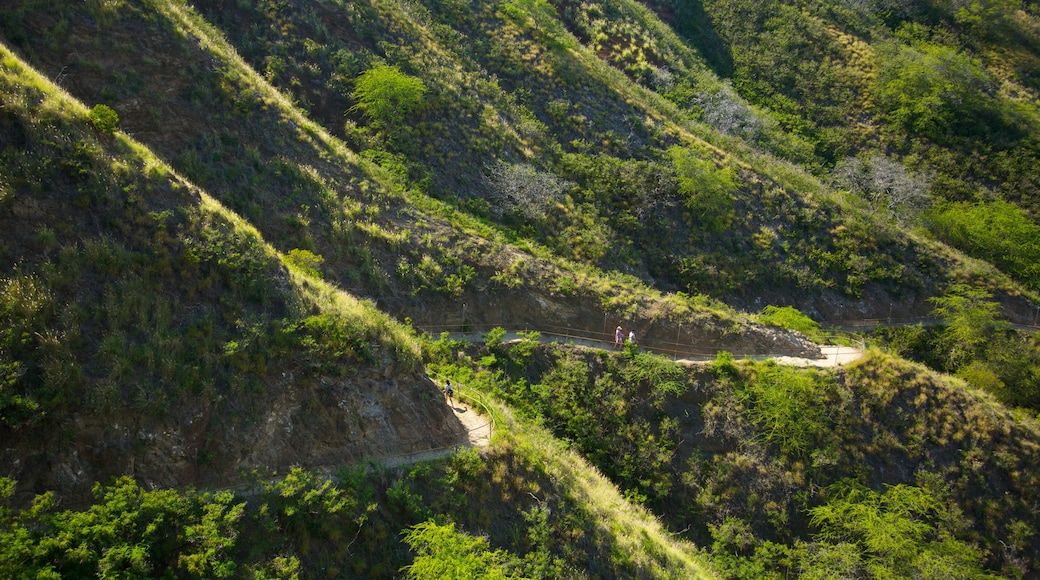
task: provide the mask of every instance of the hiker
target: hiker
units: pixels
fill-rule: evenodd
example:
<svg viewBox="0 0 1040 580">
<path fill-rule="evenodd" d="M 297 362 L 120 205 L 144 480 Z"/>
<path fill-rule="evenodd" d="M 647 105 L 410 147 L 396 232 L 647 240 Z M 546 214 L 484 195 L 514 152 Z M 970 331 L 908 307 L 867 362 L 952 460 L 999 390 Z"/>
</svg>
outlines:
<svg viewBox="0 0 1040 580">
<path fill-rule="evenodd" d="M 622 326 L 618 325 L 615 332 L 615 348 L 621 349 L 623 345 L 623 333 Z"/>
<path fill-rule="evenodd" d="M 633 329 L 629 331 L 628 342 L 634 345 L 636 344 L 636 337 L 634 329 Z"/>
<path fill-rule="evenodd" d="M 450 380 L 447 380 L 444 386 L 444 394 L 447 401 L 449 405 L 454 405 L 453 398 L 453 388 L 451 384 Z"/>
</svg>

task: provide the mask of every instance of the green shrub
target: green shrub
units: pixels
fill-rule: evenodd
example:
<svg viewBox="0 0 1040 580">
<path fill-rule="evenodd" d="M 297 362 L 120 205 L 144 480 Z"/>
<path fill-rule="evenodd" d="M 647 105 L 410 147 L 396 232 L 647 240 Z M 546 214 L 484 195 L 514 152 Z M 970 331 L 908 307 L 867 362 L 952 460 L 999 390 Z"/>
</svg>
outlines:
<svg viewBox="0 0 1040 580">
<path fill-rule="evenodd" d="M 324 262 L 324 258 L 308 250 L 296 248 L 297 249 L 290 250 L 286 256 L 286 261 L 299 269 L 306 274 L 319 279 L 323 278 L 323 274 L 319 269 Z"/>
<path fill-rule="evenodd" d="M 795 308 L 789 306 L 779 307 L 771 305 L 765 307 L 757 317 L 757 320 L 761 323 L 799 332 L 811 337 L 815 335 L 819 330 L 819 324 Z"/>
<path fill-rule="evenodd" d="M 404 540 L 417 554 L 413 563 L 403 569 L 409 578 L 415 580 L 438 580 L 444 578 L 472 578 L 495 579 L 518 578 L 508 570 L 520 564 L 515 555 L 499 550 L 491 550 L 487 537 L 473 536 L 455 530 L 455 523 L 439 524 L 431 520 L 413 526 L 404 534 Z"/>
<path fill-rule="evenodd" d="M 673 162 L 677 177 L 679 194 L 684 198 L 684 204 L 691 215 L 701 227 L 713 233 L 718 233 L 728 229 L 735 218 L 734 209 L 734 195 L 737 189 L 737 180 L 735 172 L 728 166 L 719 167 L 712 160 L 699 158 L 689 149 L 676 146 L 668 150 Z"/>
<path fill-rule="evenodd" d="M 828 399 L 827 391 L 833 380 L 829 376 L 810 371 L 781 366 L 768 362 L 760 367 L 750 381 L 744 385 L 743 397 L 747 404 L 750 416 L 762 431 L 765 441 L 778 445 L 783 453 L 796 457 L 806 456 L 824 437 L 830 428 L 829 407 L 823 403 Z"/>
<path fill-rule="evenodd" d="M 381 65 L 366 71 L 357 79 L 353 95 L 358 102 L 355 107 L 363 112 L 376 123 L 385 126 L 397 126 L 410 114 L 420 107 L 427 89 L 422 80 L 402 73 L 396 66 Z"/>
<path fill-rule="evenodd" d="M 119 122 L 119 116 L 113 109 L 103 104 L 96 104 L 88 113 L 88 117 L 95 129 L 99 132 L 109 134 L 114 132 Z"/>
<path fill-rule="evenodd" d="M 928 214 L 930 229 L 938 238 L 971 255 L 989 261 L 1033 289 L 1040 290 L 1040 227 L 1024 210 L 1006 201 L 998 201 L 987 203 L 975 203 L 959 202 L 949 204 Z"/>
</svg>

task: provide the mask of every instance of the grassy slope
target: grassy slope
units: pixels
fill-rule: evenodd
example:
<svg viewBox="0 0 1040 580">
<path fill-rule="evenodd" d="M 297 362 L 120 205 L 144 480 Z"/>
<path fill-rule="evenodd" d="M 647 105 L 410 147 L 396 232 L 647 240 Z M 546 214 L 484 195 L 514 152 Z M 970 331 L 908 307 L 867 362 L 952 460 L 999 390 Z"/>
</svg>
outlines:
<svg viewBox="0 0 1040 580">
<path fill-rule="evenodd" d="M 326 274 L 339 285 L 361 284 L 381 292 L 407 294 L 408 286 L 394 278 L 392 269 L 380 263 L 384 258 L 404 253 L 417 260 L 427 253 L 438 256 L 437 262 L 451 263 L 445 256 L 458 256 L 454 253 L 439 254 L 442 243 L 433 242 L 453 235 L 462 247 L 470 246 L 463 262 L 480 266 L 480 276 L 472 284 L 486 283 L 484 277 L 488 271 L 504 272 L 509 262 L 504 259 L 503 243 L 507 238 L 486 223 L 457 215 L 448 207 L 401 188 L 399 179 L 357 157 L 293 110 L 283 108 L 280 97 L 272 93 L 221 44 L 202 23 L 195 21 L 175 5 L 163 5 L 170 20 L 163 20 L 146 11 L 135 15 L 131 11 L 110 13 L 107 20 L 97 13 L 79 22 L 76 17 L 83 14 L 59 6 L 52 21 L 37 13 L 21 34 L 40 32 L 45 45 L 52 27 L 60 28 L 62 20 L 84 26 L 63 45 L 64 40 L 50 40 L 59 44 L 56 49 L 81 48 L 81 76 L 90 80 L 114 74 L 113 70 L 134 71 L 152 69 L 176 76 L 169 85 L 180 98 L 163 102 L 160 91 L 148 90 L 150 75 L 125 73 L 130 78 L 94 85 L 91 81 L 77 84 L 91 102 L 103 100 L 101 92 L 114 86 L 129 93 L 118 96 L 128 102 L 138 98 L 150 104 L 124 114 L 125 123 L 142 137 L 151 133 L 158 149 L 191 174 L 193 180 L 210 185 L 222 200 L 247 216 L 280 249 L 309 248 L 324 254 L 329 261 Z M 33 186 L 33 173 L 5 173 L 4 191 L 16 193 L 5 197 L 16 217 L 52 215 L 49 211 L 34 214 L 34 208 L 20 205 L 19 194 L 45 183 L 74 183 L 76 191 L 87 196 L 79 203 L 98 203 L 91 195 L 91 191 L 115 191 L 107 186 L 84 187 L 77 180 L 89 180 L 86 175 L 108 175 L 91 170 L 100 162 L 90 150 L 88 139 L 87 150 L 63 163 L 59 174 Z M 816 215 L 839 209 L 820 210 L 812 199 L 795 200 L 800 188 L 792 188 L 791 197 L 777 183 L 797 183 L 792 179 L 809 179 L 792 172 L 790 177 L 772 177 L 775 181 L 759 190 L 748 188 L 746 192 L 771 192 L 779 215 L 801 215 L 811 223 L 819 221 L 832 225 L 829 218 Z M 181 327 L 168 328 L 147 317 L 153 312 L 183 312 L 183 305 L 175 304 L 158 308 L 151 304 L 142 304 L 137 319 L 123 315 L 128 332 L 145 326 L 157 328 L 156 336 L 128 341 L 145 343 L 143 364 L 134 367 L 158 375 L 165 371 L 158 367 L 149 367 L 147 354 L 168 347 L 163 341 L 167 334 L 180 333 Z M 6 228 L 12 233 L 11 256 L 19 255 L 28 248 L 49 247 L 51 254 L 40 252 L 43 257 L 57 255 L 59 250 L 73 245 L 64 236 L 79 229 L 47 226 L 26 237 L 19 228 Z M 90 346 L 98 339 L 82 339 L 73 333 L 42 346 L 55 349 L 46 356 L 33 356 L 32 360 L 52 366 L 33 372 L 60 380 L 48 383 L 56 386 L 69 371 L 75 376 L 75 366 L 67 364 L 73 347 L 63 341 L 79 341 Z M 100 42 L 104 35 L 92 35 L 101 29 L 124 41 L 114 53 L 132 63 L 142 63 L 135 68 L 106 69 L 82 54 L 104 55 Z M 128 195 L 110 200 L 102 196 L 101 202 L 125 209 L 125 216 L 115 222 L 140 220 L 152 226 L 164 207 L 133 209 L 138 200 Z M 128 308 L 134 303 L 129 298 L 148 294 L 164 284 L 155 278 L 135 286 L 128 281 L 121 293 L 112 292 L 114 303 Z M 7 116 L 3 121 L 5 127 L 23 127 L 6 133 L 5 153 L 20 151 L 30 134 L 19 117 Z M 603 289 L 594 295 L 603 305 L 611 305 L 612 295 L 632 296 L 620 299 L 622 309 L 638 302 L 643 291 L 637 288 L 621 292 Z M 136 42 L 146 42 L 144 37 L 134 38 L 142 29 L 167 39 L 138 54 L 132 49 Z M 539 263 L 522 283 L 537 287 L 541 280 L 554 278 L 553 270 Z M 262 281 L 241 290 L 262 306 L 270 299 Z M 588 270 L 577 279 L 579 288 L 608 283 L 598 272 Z M 246 341 L 247 336 L 218 328 L 219 338 L 212 344 L 222 346 L 231 341 Z M 238 231 L 239 226 L 223 212 L 206 213 L 218 224 L 228 223 L 231 230 Z M 579 54 L 570 60 L 553 60 L 557 66 L 596 62 L 586 54 Z M 62 51 L 40 45 L 30 49 L 42 60 Z M 61 317 L 52 313 L 46 323 L 56 320 L 53 327 L 55 336 L 74 329 L 62 325 Z M 9 286 L 19 292 L 34 292 L 33 282 L 20 281 Z M 519 28 L 520 37 L 538 39 L 538 27 Z M 170 115 L 179 123 L 159 122 L 156 111 L 186 113 Z M 173 30 L 193 40 L 191 44 L 183 45 L 167 36 Z M 237 270 L 225 276 L 231 283 L 250 279 Z M 203 53 L 201 58 L 194 47 L 200 40 L 203 47 L 217 47 L 214 53 Z M 867 226 L 860 226 L 856 244 L 874 232 Z M 770 168 L 768 174 L 784 169 L 767 159 L 759 162 Z M 177 53 L 195 54 L 190 58 L 161 61 Z M 576 122 L 571 137 L 582 138 L 582 125 Z M 406 203 L 409 199 L 430 213 L 423 215 Z M 66 286 L 74 286 L 84 277 L 65 273 L 71 280 Z M 101 248 L 103 255 L 118 254 L 120 249 Z M 63 129 L 54 132 L 54 142 L 62 143 Z M 65 320 L 76 320 L 77 314 L 66 309 Z M 489 235 L 491 242 L 484 242 L 475 237 L 477 233 Z M 338 232 L 344 237 L 327 240 L 328 232 Z M 259 255 L 273 259 L 274 254 L 265 248 Z M 177 108 L 184 100 L 193 101 L 192 107 Z M 4 33 L 17 37 L 20 30 L 16 27 Z M 58 72 L 57 60 L 51 59 L 48 64 Z M 922 258 L 931 268 L 936 267 L 930 257 Z M 159 260 L 149 264 L 161 270 L 163 262 Z M 461 232 L 448 234 L 448 223 Z M 146 228 L 146 232 L 162 231 L 162 227 Z M 807 188 L 815 191 L 817 186 L 809 180 Z M 174 50 L 169 53 L 158 51 L 161 46 Z M 114 269 L 125 263 L 115 259 Z M 51 287 L 52 278 L 47 278 L 44 286 Z M 437 237 L 424 241 L 423 234 Z M 496 259 L 500 261 L 493 266 L 486 265 Z M 29 39 L 19 38 L 26 47 Z M 170 372 L 183 366 L 174 364 Z M 192 84 L 201 78 L 208 82 Z M 95 290 L 95 298 L 104 294 Z M 350 275 L 351 269 L 362 273 Z M 53 157 L 64 159 L 64 153 Z M 210 230 L 222 230 L 211 225 Z"/>
<path fill-rule="evenodd" d="M 46 435 L 76 407 L 82 417 L 141 425 L 146 436 L 152 419 L 182 419 L 182 408 L 213 405 L 205 412 L 241 427 L 272 390 L 286 387 L 273 378 L 291 366 L 297 382 L 308 382 L 312 373 L 329 374 L 331 364 L 392 366 L 397 374 L 410 372 L 417 363 L 414 341 L 383 314 L 320 281 L 292 271 L 252 227 L 176 175 L 147 150 L 122 134 L 98 134 L 90 128 L 85 109 L 5 51 L 2 60 L 5 138 L 0 154 L 21 170 L 5 172 L 4 199 L 10 235 L 5 237 L 6 257 L 20 264 L 3 282 L 4 321 L 13 331 L 5 336 L 3 364 L 16 370 L 16 378 L 4 386 L 3 429 L 10 445 L 35 438 L 36 449 L 60 456 Z M 647 513 L 628 506 L 608 482 L 546 435 L 516 433 L 496 462 L 520 487 L 538 490 L 546 502 L 564 502 L 558 510 L 594 547 L 573 545 L 565 553 L 586 571 L 656 577 L 711 577 L 691 546 L 675 543 Z M 268 559 L 288 553 L 300 559 L 305 573 L 326 565 L 347 566 L 369 578 L 390 573 L 375 552 L 367 562 L 341 561 L 327 528 L 312 524 L 316 529 L 286 544 L 257 539 L 228 552 L 242 567 L 263 567 Z M 269 334 L 313 313 L 332 313 L 359 334 L 342 346 L 326 332 L 284 343 Z M 394 503 L 384 497 L 386 518 L 375 530 L 393 534 L 412 517 L 395 514 Z M 40 550 L 41 562 L 70 572 L 79 569 L 60 552 Z M 112 444 L 72 428 L 61 436 L 82 446 Z M 264 516 L 250 511 L 235 529 L 246 538 L 261 532 L 249 523 Z M 54 487 L 76 492 L 67 482 L 40 480 L 20 471 L 36 489 Z M 458 509 L 457 500 L 430 495 L 447 510 Z M 119 469 L 110 465 L 88 471 L 94 478 Z M 406 563 L 407 552 L 397 548 L 389 562 Z M 489 510 L 475 503 L 467 509 L 487 519 Z M 201 437 L 220 439 L 220 428 L 212 425 Z M 499 540 L 511 546 L 509 535 L 524 527 L 519 523 Z M 151 479 L 142 461 L 137 476 Z M 287 490 L 279 502 L 296 502 Z M 602 558 L 581 551 L 606 550 Z M 482 488 L 479 480 L 457 482 Z"/>
<path fill-rule="evenodd" d="M 385 148 L 397 154 L 408 171 L 435 195 L 470 206 L 483 197 L 496 204 L 491 186 L 481 176 L 490 160 L 527 163 L 575 182 L 570 202 L 541 220 L 512 222 L 511 227 L 530 232 L 560 254 L 653 277 L 661 285 L 694 293 L 704 292 L 739 303 L 756 298 L 796 303 L 819 317 L 838 318 L 838 302 L 861 300 L 854 309 L 876 314 L 894 302 L 917 313 L 928 307 L 922 298 L 953 278 L 972 279 L 1016 295 L 1020 289 L 991 268 L 968 265 L 949 250 L 922 240 L 869 213 L 853 198 L 831 198 L 815 178 L 692 121 L 699 114 L 696 106 L 679 107 L 629 80 L 595 56 L 611 56 L 610 46 L 646 44 L 645 60 L 667 68 L 694 93 L 720 91 L 721 81 L 702 68 L 696 55 L 646 11 L 627 3 L 606 3 L 604 22 L 625 38 L 591 42 L 595 30 L 576 24 L 587 8 L 560 4 L 578 38 L 571 36 L 549 7 L 537 3 L 491 4 L 471 12 L 447 1 L 397 11 L 395 2 L 351 4 L 301 5 L 291 12 L 221 5 L 205 10 L 253 65 L 302 103 L 322 101 L 311 113 L 334 132 L 345 110 L 349 119 L 344 133 L 359 148 Z M 372 64 L 386 61 L 423 80 L 429 88 L 428 104 L 407 129 L 375 133 L 360 113 L 351 111 L 350 78 Z M 691 148 L 696 156 L 737 172 L 732 201 L 707 211 L 677 191 L 668 147 L 678 144 Z M 773 122 L 763 145 L 780 151 L 797 145 L 767 142 L 785 139 Z M 818 302 L 820 296 L 834 299 L 834 305 Z"/>
<path fill-rule="evenodd" d="M 283 98 L 240 61 L 235 51 L 207 24 L 175 4 L 158 3 L 163 10 L 154 14 L 151 7 L 111 12 L 108 21 L 84 7 L 60 7 L 57 19 L 26 5 L 25 14 L 11 12 L 8 33 L 37 58 L 59 68 L 61 51 L 38 41 L 63 22 L 76 21 L 79 33 L 63 41 L 77 53 L 76 74 L 66 77 L 81 97 L 91 102 L 111 99 L 133 105 L 123 116 L 125 129 L 141 137 L 194 181 L 252 222 L 279 250 L 308 249 L 324 257 L 323 271 L 334 283 L 371 296 L 400 317 L 409 316 L 418 322 L 425 318 L 455 314 L 462 301 L 474 305 L 470 312 L 492 319 L 496 312 L 479 312 L 487 304 L 475 296 L 488 290 L 511 290 L 520 295 L 548 294 L 564 301 L 644 319 L 691 318 L 691 311 L 701 312 L 717 327 L 743 326 L 730 310 L 702 306 L 704 302 L 664 297 L 637 282 L 555 258 L 525 241 L 522 246 L 537 254 L 535 259 L 507 246 L 508 238 L 496 229 L 408 189 L 399 176 L 357 156 L 319 126 L 309 123 L 297 110 L 280 108 Z M 111 62 L 136 82 L 122 81 L 97 62 Z M 162 111 L 171 130 L 165 133 L 147 111 Z M 203 53 L 181 42 L 182 34 L 195 39 L 213 53 Z M 593 325 L 587 319 L 568 323 L 601 328 L 600 314 Z M 157 82 L 155 90 L 146 88 L 150 78 Z M 38 32 L 28 37 L 19 34 L 22 30 Z M 516 320 L 490 320 L 516 324 Z"/>
<path fill-rule="evenodd" d="M 672 104 L 629 82 L 576 43 L 543 8 L 504 13 L 498 5 L 452 19 L 448 4 L 402 11 L 377 3 L 344 7 L 334 3 L 291 10 L 243 11 L 231 6 L 217 15 L 250 63 L 305 107 L 323 93 L 325 106 L 312 105 L 311 116 L 338 134 L 353 76 L 374 62 L 390 62 L 423 79 L 430 88 L 429 103 L 418 122 L 392 135 L 349 121 L 343 137 L 365 157 L 375 156 L 388 172 L 337 151 L 334 164 L 311 159 L 315 140 L 321 156 L 339 150 L 313 129 L 292 134 L 307 123 L 269 108 L 270 90 L 218 39 L 215 60 L 205 61 L 163 30 L 205 26 L 177 16 L 172 23 L 124 7 L 102 18 L 86 9 L 58 9 L 59 19 L 30 10 L 22 20 L 11 14 L 8 34 L 55 72 L 66 65 L 61 53 L 72 48 L 74 73 L 65 77 L 88 102 L 109 101 L 124 111 L 125 124 L 195 181 L 252 221 L 283 251 L 296 247 L 314 250 L 326 259 L 324 270 L 341 285 L 369 293 L 396 314 L 419 319 L 421 311 L 457 312 L 457 300 L 481 306 L 472 296 L 485 289 L 519 288 L 568 294 L 590 285 L 569 279 L 482 241 L 491 230 L 457 232 L 460 223 L 418 219 L 393 191 L 414 182 L 447 199 L 476 199 L 488 193 L 482 173 L 490 155 L 532 164 L 568 177 L 581 187 L 563 209 L 533 226 L 535 238 L 563 255 L 654 277 L 661 286 L 725 296 L 729 300 L 797 301 L 817 317 L 837 318 L 841 302 L 864 297 L 855 309 L 872 315 L 896 302 L 915 312 L 927 307 L 921 299 L 950 277 L 973 277 L 1018 292 L 992 270 L 967 270 L 956 256 L 859 215 L 859 210 L 823 197 L 813 179 L 685 120 Z M 714 233 L 686 211 L 672 184 L 640 202 L 641 171 L 672 172 L 662 149 L 675 143 L 702 144 L 706 137 L 738 153 L 738 158 L 719 154 L 713 145 L 696 154 L 737 170 L 739 186 L 730 212 L 732 228 Z M 593 295 L 577 293 L 617 312 L 628 302 L 596 283 Z M 75 20 L 80 33 L 49 47 L 44 41 L 49 31 Z M 410 57 L 382 42 L 384 37 L 411 48 Z M 120 49 L 97 53 L 101 36 Z M 170 131 L 156 122 L 155 111 L 164 111 Z M 279 34 L 283 28 L 300 31 L 298 36 Z M 145 89 L 152 78 L 162 90 Z M 527 95 L 519 88 L 532 87 L 538 95 Z M 460 33 L 474 42 L 457 44 Z"/>
<path fill-rule="evenodd" d="M 250 433 L 271 400 L 303 392 L 323 378 L 383 375 L 388 368 L 407 380 L 420 366 L 416 342 L 405 329 L 375 308 L 290 268 L 253 227 L 181 178 L 145 148 L 123 134 L 97 133 L 90 125 L 86 109 L 4 50 L 3 72 L 4 258 L 11 266 L 3 273 L 3 430 L 22 466 L 14 472 L 26 485 L 83 493 L 93 481 L 130 468 L 144 477 L 169 484 L 235 472 L 249 461 L 220 441 L 234 432 Z M 148 456 L 171 451 L 160 441 L 144 438 L 128 456 L 119 449 L 155 430 L 173 433 L 183 451 L 157 460 Z M 57 468 L 78 453 L 85 454 L 81 476 L 69 477 Z M 434 430 L 447 426 L 448 413 L 432 413 Z M 421 393 L 402 389 L 410 397 Z"/>
</svg>

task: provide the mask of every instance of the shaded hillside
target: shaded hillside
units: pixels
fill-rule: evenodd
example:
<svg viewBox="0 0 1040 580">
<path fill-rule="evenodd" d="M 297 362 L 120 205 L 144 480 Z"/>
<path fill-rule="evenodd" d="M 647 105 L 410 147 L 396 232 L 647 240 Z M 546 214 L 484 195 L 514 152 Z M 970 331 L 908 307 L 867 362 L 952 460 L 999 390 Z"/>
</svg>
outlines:
<svg viewBox="0 0 1040 580">
<path fill-rule="evenodd" d="M 0 432 L 5 443 L 2 473 L 18 480 L 22 490 L 57 490 L 75 496 L 113 475 L 130 474 L 146 485 L 167 486 L 219 481 L 249 468 L 342 462 L 452 443 L 463 428 L 442 404 L 436 388 L 422 375 L 415 344 L 389 317 L 287 265 L 250 226 L 177 176 L 136 141 L 97 128 L 100 119 L 3 52 L 0 157 L 3 167 L 1 224 L 5 270 L 0 280 L 3 382 L 0 400 Z"/>
<path fill-rule="evenodd" d="M 540 265 L 501 252 L 499 242 L 528 239 L 569 260 L 632 273 L 660 288 L 709 295 L 756 310 L 768 303 L 794 303 L 819 319 L 924 312 L 927 298 L 954 278 L 974 280 L 1015 296 L 1019 289 L 993 269 L 966 263 L 945 248 L 914 237 L 850 200 L 831 197 L 817 180 L 694 121 L 695 116 L 613 70 L 569 32 L 545 4 L 399 6 L 391 3 L 290 3 L 280 7 L 213 4 L 211 15 L 253 70 L 245 69 L 206 25 L 177 4 L 161 2 L 112 8 L 60 4 L 47 10 L 24 3 L 4 16 L 6 36 L 86 102 L 107 102 L 122 114 L 123 124 L 191 178 L 256 225 L 282 251 L 300 247 L 321 255 L 329 280 L 372 297 L 395 314 L 418 320 L 427 312 L 458 313 L 460 301 L 480 309 L 477 293 L 507 286 L 544 294 L 544 280 L 569 303 L 574 289 Z M 366 116 L 354 98 L 358 75 L 385 63 L 422 82 L 427 90 L 421 107 L 405 121 Z M 404 198 L 433 210 L 412 186 L 505 226 L 501 233 L 451 217 L 450 224 L 417 216 Z M 669 37 L 676 66 L 707 95 L 723 85 L 697 66 L 698 57 Z M 257 73 L 274 83 L 319 124 L 288 111 Z M 775 126 L 767 132 L 780 148 L 796 146 Z M 658 23 L 647 34 L 668 34 Z M 595 298 L 608 311 L 613 299 Z M 343 148 L 326 133 L 344 138 Z"/>
</svg>

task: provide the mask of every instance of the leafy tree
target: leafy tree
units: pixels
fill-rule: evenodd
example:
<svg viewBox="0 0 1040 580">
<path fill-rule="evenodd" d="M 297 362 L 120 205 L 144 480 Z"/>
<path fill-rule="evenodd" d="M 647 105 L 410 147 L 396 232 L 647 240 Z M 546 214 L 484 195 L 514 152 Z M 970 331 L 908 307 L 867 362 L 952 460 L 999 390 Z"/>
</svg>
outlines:
<svg viewBox="0 0 1040 580">
<path fill-rule="evenodd" d="M 841 482 L 827 487 L 827 494 L 832 497 L 826 504 L 810 509 L 810 523 L 820 530 L 815 536 L 816 544 L 802 573 L 809 578 L 834 578 L 833 571 L 843 569 L 850 573 L 846 577 L 895 578 L 992 578 L 982 569 L 983 555 L 976 547 L 956 539 L 950 523 L 953 519 L 942 502 L 926 489 L 902 484 L 890 486 L 882 493 L 854 484 Z"/>
<path fill-rule="evenodd" d="M 913 133 L 918 133 L 939 142 L 945 142 L 955 135 L 969 135 L 983 129 L 980 125 L 984 119 L 992 117 L 992 97 L 996 92 L 997 84 L 990 74 L 977 61 L 949 46 L 922 43 L 915 48 L 893 41 L 877 47 L 880 65 L 875 83 L 874 99 L 881 112 L 894 127 Z"/>
<path fill-rule="evenodd" d="M 991 300 L 991 294 L 984 290 L 963 284 L 956 284 L 943 296 L 930 299 L 936 306 L 932 313 L 944 320 L 945 328 L 940 339 L 945 346 L 949 368 L 954 370 L 969 363 L 980 355 L 984 347 L 999 331 L 1007 328 L 1007 323 L 999 319 L 1000 304 Z"/>
<path fill-rule="evenodd" d="M 709 159 L 702 159 L 689 149 L 674 145 L 668 152 L 673 162 L 677 176 L 678 191 L 691 215 L 709 232 L 718 233 L 727 229 L 734 220 L 734 195 L 737 188 L 736 175 L 733 169 L 728 166 L 720 167 Z"/>
<path fill-rule="evenodd" d="M 146 491 L 125 475 L 109 487 L 94 486 L 98 502 L 85 511 L 48 512 L 52 506 L 49 494 L 37 497 L 31 509 L 16 515 L 0 509 L 0 572 L 17 572 L 3 577 L 20 578 L 96 577 L 115 578 L 166 577 L 172 570 L 187 577 L 224 578 L 235 575 L 237 568 L 231 553 L 237 536 L 236 527 L 246 504 L 232 504 L 233 494 L 226 492 L 213 495 L 182 494 L 175 490 Z M 9 480 L 0 480 L 0 495 L 8 496 L 14 484 Z"/>
<path fill-rule="evenodd" d="M 821 403 L 827 400 L 827 391 L 833 383 L 833 379 L 826 375 L 777 365 L 771 361 L 763 365 L 744 387 L 743 397 L 749 404 L 749 415 L 762 430 L 765 441 L 779 445 L 783 453 L 796 457 L 807 455 L 824 437 L 831 425 L 830 407 Z"/>
<path fill-rule="evenodd" d="M 413 563 L 403 568 L 409 578 L 414 580 L 483 579 L 489 580 L 513 578 L 522 578 L 511 571 L 519 563 L 516 557 L 501 550 L 491 550 L 487 537 L 477 537 L 455 530 L 454 522 L 441 525 L 429 520 L 415 525 L 405 533 L 404 540 L 417 554 Z"/>
<path fill-rule="evenodd" d="M 365 71 L 357 79 L 353 95 L 358 103 L 354 106 L 371 118 L 374 123 L 386 127 L 399 126 L 405 118 L 421 106 L 427 88 L 421 79 L 404 74 L 396 66 L 382 65 Z"/>
</svg>

